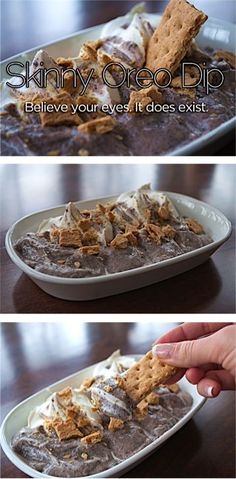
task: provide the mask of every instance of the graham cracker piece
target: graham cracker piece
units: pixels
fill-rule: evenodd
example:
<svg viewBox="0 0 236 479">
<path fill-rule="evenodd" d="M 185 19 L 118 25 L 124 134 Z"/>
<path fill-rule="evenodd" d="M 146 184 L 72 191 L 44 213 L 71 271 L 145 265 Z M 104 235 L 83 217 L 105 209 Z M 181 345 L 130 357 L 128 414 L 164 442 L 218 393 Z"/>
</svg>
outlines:
<svg viewBox="0 0 236 479">
<path fill-rule="evenodd" d="M 166 225 L 166 226 L 161 227 L 161 232 L 162 230 L 163 235 L 169 239 L 174 239 L 174 238 L 176 234 L 176 230 L 170 225 Z"/>
<path fill-rule="evenodd" d="M 116 122 L 112 117 L 107 115 L 107 116 L 99 118 L 97 118 L 82 124 L 78 127 L 78 129 L 81 133 L 90 134 L 104 134 L 109 132 L 112 131 L 116 124 Z"/>
<path fill-rule="evenodd" d="M 136 409 L 136 413 L 140 416 L 146 416 L 148 412 L 148 408 L 149 404 L 151 405 L 155 405 L 159 403 L 159 396 L 153 391 L 150 393 L 143 399 L 137 404 Z"/>
<path fill-rule="evenodd" d="M 224 50 L 217 50 L 214 54 L 214 58 L 220 61 L 221 60 L 225 60 L 231 67 L 235 69 L 236 67 L 236 58 L 235 54 L 232 53 Z"/>
<path fill-rule="evenodd" d="M 158 215 L 159 215 L 161 219 L 168 220 L 170 216 L 170 212 L 168 206 L 169 205 L 163 205 L 158 208 Z"/>
<path fill-rule="evenodd" d="M 120 376 L 117 376 L 116 378 L 117 386 L 122 389 L 124 390 L 125 388 L 125 383 L 124 379 Z"/>
<path fill-rule="evenodd" d="M 139 243 L 138 242 L 137 238 L 133 232 L 131 231 L 127 231 L 129 232 L 125 232 L 124 237 L 127 238 L 128 241 L 130 245 L 135 246 Z"/>
<path fill-rule="evenodd" d="M 148 413 L 148 404 L 144 399 L 138 403 L 134 411 L 135 418 L 139 421 L 143 420 L 147 415 Z"/>
<path fill-rule="evenodd" d="M 125 233 L 133 233 L 131 234 L 136 235 L 138 232 L 138 230 L 136 226 L 130 224 L 126 224 L 125 229 Z"/>
<path fill-rule="evenodd" d="M 54 428 L 58 437 L 60 440 L 60 441 L 74 437 L 82 437 L 83 435 L 79 429 L 77 427 L 72 420 L 69 419 L 63 422 L 64 421 L 62 421 L 56 424 Z"/>
<path fill-rule="evenodd" d="M 197 34 L 203 24 L 208 18 L 203 12 L 198 10 L 193 6 L 184 0 L 170 0 L 163 14 L 160 25 L 158 26 L 150 40 L 147 51 L 147 60 L 146 65 L 150 70 L 155 71 L 160 68 L 166 68 L 172 73 L 174 73 L 187 52 L 192 40 Z M 158 82 L 164 82 L 166 75 L 164 71 L 158 75 Z"/>
<path fill-rule="evenodd" d="M 97 431 L 85 436 L 81 439 L 81 443 L 84 444 L 94 444 L 102 441 L 103 436 L 101 431 Z"/>
<path fill-rule="evenodd" d="M 139 109 L 143 110 L 139 113 L 147 113 L 146 110 L 147 105 L 153 102 L 157 103 L 161 103 L 162 99 L 162 94 L 155 85 L 150 87 L 142 90 L 136 91 L 131 92 L 129 101 L 128 106 L 128 111 L 131 113 L 136 112 L 136 104 L 140 104 L 141 108 Z"/>
<path fill-rule="evenodd" d="M 70 58 L 59 57 L 56 59 L 56 63 L 63 68 L 67 69 L 68 68 L 72 68 L 74 67 L 73 60 Z"/>
<path fill-rule="evenodd" d="M 147 403 L 147 404 L 151 405 L 155 405 L 159 404 L 159 395 L 153 391 L 149 394 L 148 395 L 145 399 Z"/>
<path fill-rule="evenodd" d="M 106 212 L 106 206 L 102 204 L 101 205 L 100 203 L 96 205 L 96 209 L 98 209 L 101 213 L 105 214 Z"/>
<path fill-rule="evenodd" d="M 91 424 L 91 423 L 88 417 L 84 416 L 80 416 L 75 420 L 77 421 L 75 421 L 78 428 L 83 428 L 87 426 L 90 426 Z"/>
<path fill-rule="evenodd" d="M 95 378 L 93 377 L 89 378 L 87 378 L 82 382 L 81 387 L 83 389 L 89 389 L 95 381 Z"/>
<path fill-rule="evenodd" d="M 118 249 L 124 249 L 128 247 L 128 238 L 123 234 L 117 234 L 115 238 L 111 241 L 110 246 L 111 246 Z"/>
<path fill-rule="evenodd" d="M 74 423 L 77 427 L 78 428 L 83 428 L 91 425 L 90 419 L 86 416 L 81 413 L 81 411 L 80 406 L 74 405 L 72 405 L 66 409 L 66 415 L 67 419 L 69 419 L 74 422 Z"/>
<path fill-rule="evenodd" d="M 66 408 L 66 415 L 67 419 L 71 419 L 72 421 L 76 423 L 76 420 L 78 416 L 80 413 L 80 407 L 76 405 L 70 405 L 70 406 Z"/>
<path fill-rule="evenodd" d="M 72 398 L 72 389 L 69 387 L 68 387 L 64 389 L 58 392 L 57 391 L 57 396 L 59 397 L 61 401 L 66 402 L 64 403 L 69 404 L 71 402 Z"/>
<path fill-rule="evenodd" d="M 51 227 L 50 234 L 50 241 L 53 242 L 59 242 L 60 232 L 61 231 L 57 228 L 53 227 L 52 229 Z"/>
<path fill-rule="evenodd" d="M 78 227 L 84 232 L 88 231 L 91 227 L 92 227 L 93 223 L 90 218 L 85 218 L 81 220 L 78 223 Z"/>
<path fill-rule="evenodd" d="M 197 68 L 193 66 L 186 66 L 185 69 L 185 74 L 183 79 L 181 75 L 174 77 L 171 83 L 171 87 L 176 88 L 184 88 L 187 86 L 194 86 L 198 82 L 200 78 L 200 74 Z M 183 87 L 183 82 L 185 85 L 185 87 Z"/>
<path fill-rule="evenodd" d="M 112 223 L 114 222 L 115 218 L 115 216 L 113 212 L 112 211 L 108 211 L 107 213 L 106 211 L 106 216 L 108 220 Z"/>
<path fill-rule="evenodd" d="M 144 210 L 144 214 L 146 221 L 146 222 L 150 223 L 151 221 L 152 213 L 151 209 L 147 208 Z"/>
<path fill-rule="evenodd" d="M 159 402 L 159 396 L 155 392 L 151 392 L 143 399 L 137 404 L 135 412 L 135 415 L 138 420 L 142 420 L 148 413 L 148 406 L 151 405 L 157 405 Z"/>
<path fill-rule="evenodd" d="M 194 88 L 184 88 L 180 87 L 182 88 L 175 88 L 175 92 L 181 95 L 183 95 L 189 97 L 189 98 L 194 100 L 196 97 L 196 89 Z"/>
<path fill-rule="evenodd" d="M 85 42 L 82 46 L 79 53 L 79 57 L 85 61 L 89 61 L 96 62 L 97 60 L 97 50 L 102 46 L 103 42 L 103 40 L 101 39 L 97 39 L 99 40 Z"/>
<path fill-rule="evenodd" d="M 125 390 L 128 396 L 135 402 L 139 402 L 150 393 L 158 386 L 164 383 L 172 376 L 177 372 L 178 368 L 165 364 L 158 359 L 157 357 L 153 356 L 150 350 L 145 356 L 138 361 L 135 365 L 128 369 L 125 378 Z"/>
<path fill-rule="evenodd" d="M 68 125 L 74 125 L 78 126 L 83 122 L 77 114 L 72 114 L 71 104 L 73 103 L 71 96 L 65 92 L 63 92 L 52 98 L 47 98 L 43 99 L 40 95 L 34 101 L 35 104 L 40 103 L 44 100 L 47 104 L 52 104 L 58 107 L 58 106 L 63 104 L 67 105 L 68 111 L 64 112 L 60 111 L 56 112 L 57 111 L 49 112 L 39 112 L 40 121 L 43 127 L 49 126 Z"/>
<path fill-rule="evenodd" d="M 162 239 L 164 235 L 160 226 L 150 223 L 146 223 L 144 226 L 144 228 L 147 232 L 151 239 L 152 239 L 159 244 L 161 243 L 161 239 Z"/>
<path fill-rule="evenodd" d="M 95 245 L 87 246 L 80 247 L 79 250 L 82 254 L 87 255 L 94 255 L 99 254 L 100 250 L 100 245 L 98 244 Z"/>
<path fill-rule="evenodd" d="M 171 392 L 176 394 L 177 393 L 180 391 L 180 388 L 178 384 L 177 383 L 173 383 L 175 384 L 167 385 L 166 386 L 170 391 Z"/>
<path fill-rule="evenodd" d="M 198 223 L 195 219 L 189 218 L 188 218 L 184 220 L 189 229 L 195 233 L 196 234 L 200 234 L 204 232 L 202 225 Z"/>
<path fill-rule="evenodd" d="M 94 228 L 90 228 L 90 229 L 84 232 L 83 235 L 83 244 L 86 245 L 87 243 L 94 242 L 98 243 L 97 242 L 99 238 L 97 230 Z"/>
<path fill-rule="evenodd" d="M 56 433 L 60 441 L 74 437 L 82 437 L 83 435 L 72 420 L 70 419 L 65 420 L 67 421 L 58 420 L 60 419 L 57 419 L 49 421 L 48 420 L 44 422 L 44 429 L 48 432 L 55 430 Z"/>
<path fill-rule="evenodd" d="M 111 213 L 111 211 L 114 207 L 115 206 L 114 203 L 107 203 L 103 204 L 99 203 L 96 205 L 96 209 L 104 215 L 108 215 L 106 214 Z"/>
<path fill-rule="evenodd" d="M 78 229 L 63 229 L 59 231 L 59 244 L 60 246 L 71 247 L 77 248 L 82 246 L 82 235 L 80 230 Z"/>
<path fill-rule="evenodd" d="M 110 421 L 108 426 L 108 430 L 113 431 L 111 432 L 115 432 L 115 431 L 123 428 L 124 426 L 124 421 L 121 420 L 113 417 L 110 417 Z"/>
</svg>

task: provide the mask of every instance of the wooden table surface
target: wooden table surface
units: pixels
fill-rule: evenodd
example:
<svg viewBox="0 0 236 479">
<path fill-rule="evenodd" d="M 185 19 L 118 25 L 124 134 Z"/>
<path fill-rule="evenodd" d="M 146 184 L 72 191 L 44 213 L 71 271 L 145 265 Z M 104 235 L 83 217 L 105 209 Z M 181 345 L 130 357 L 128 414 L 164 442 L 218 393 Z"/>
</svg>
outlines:
<svg viewBox="0 0 236 479">
<path fill-rule="evenodd" d="M 132 0 L 52 0 L 1 0 L 2 19 L 1 23 L 2 31 L 1 58 L 4 59 L 35 47 L 49 43 L 65 37 L 86 28 L 105 23 L 119 16 L 125 15 L 138 1 Z M 192 0 L 195 6 L 201 9 L 210 17 L 214 17 L 235 23 L 236 9 L 235 11 L 234 0 L 227 0 L 223 3 L 216 0 Z M 151 13 L 162 13 L 168 1 L 166 0 L 146 0 L 146 10 Z M 225 146 L 219 147 L 214 156 L 233 156 L 235 152 L 235 141 L 231 138 Z M 17 17 L 17 29 L 15 22 Z"/>
<path fill-rule="evenodd" d="M 135 0 L 27 0 L 1 0 L 2 10 L 2 60 L 21 52 L 56 40 L 67 36 L 83 29 L 107 22 L 119 16 L 124 15 L 139 2 Z M 209 17 L 213 16 L 217 18 L 235 23 L 235 15 L 234 0 L 227 0 L 223 3 L 216 0 L 192 0 L 191 2 L 198 8 L 202 9 Z M 167 0 L 145 0 L 147 11 L 151 13 L 162 13 L 168 2 Z M 17 17 L 17 28 L 12 20 Z"/>
<path fill-rule="evenodd" d="M 123 354 L 144 353 L 149 349 L 154 340 L 166 331 L 175 327 L 176 323 L 88 323 L 83 323 L 74 318 L 73 322 L 61 323 L 5 323 L 1 324 L 2 334 L 2 367 L 4 371 L 2 375 L 2 418 L 18 403 L 43 388 L 87 366 L 104 359 L 116 349 L 120 348 Z M 234 392 L 227 391 L 220 394 L 218 398 L 207 401 L 199 412 L 188 423 L 157 451 L 142 463 L 128 473 L 123 477 L 234 477 Z M 3 454 L 1 464 L 1 476 L 6 478 L 27 477 L 24 473 L 20 472 Z"/>
<path fill-rule="evenodd" d="M 71 201 L 118 194 L 134 189 L 150 181 L 154 189 L 173 191 L 195 197 L 220 209 L 235 226 L 235 185 L 236 167 L 232 165 L 56 165 L 1 165 L 1 173 L 4 186 L 1 193 L 2 201 L 1 235 L 2 312 L 7 313 L 156 313 L 231 313 L 235 312 L 235 259 L 234 234 L 207 262 L 192 270 L 160 283 L 138 290 L 120 295 L 88 302 L 71 302 L 53 298 L 42 291 L 24 274 L 11 261 L 5 250 L 4 241 L 7 229 L 17 220 L 23 216 L 39 210 L 59 205 Z"/>
</svg>

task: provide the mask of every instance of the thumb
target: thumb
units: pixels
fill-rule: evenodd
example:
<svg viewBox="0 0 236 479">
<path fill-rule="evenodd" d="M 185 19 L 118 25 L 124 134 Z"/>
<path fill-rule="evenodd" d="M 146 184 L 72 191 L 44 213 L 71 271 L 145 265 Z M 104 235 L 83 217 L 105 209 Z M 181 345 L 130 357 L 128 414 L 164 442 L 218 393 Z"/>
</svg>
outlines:
<svg viewBox="0 0 236 479">
<path fill-rule="evenodd" d="M 207 363 L 218 363 L 217 358 L 217 350 L 212 343 L 211 337 L 204 338 L 195 340 L 179 342 L 175 343 L 163 343 L 157 344 L 153 346 L 152 351 L 153 355 L 164 361 L 165 363 L 176 366 L 182 368 L 187 368 L 200 366 Z"/>
</svg>

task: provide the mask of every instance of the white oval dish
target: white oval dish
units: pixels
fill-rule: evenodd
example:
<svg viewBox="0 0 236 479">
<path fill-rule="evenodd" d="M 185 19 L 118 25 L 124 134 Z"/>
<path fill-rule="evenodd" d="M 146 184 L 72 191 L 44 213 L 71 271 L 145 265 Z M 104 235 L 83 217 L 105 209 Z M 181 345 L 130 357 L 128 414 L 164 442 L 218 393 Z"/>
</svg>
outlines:
<svg viewBox="0 0 236 479">
<path fill-rule="evenodd" d="M 82 301 L 96 299 L 126 292 L 156 283 L 184 272 L 193 268 L 204 262 L 229 238 L 232 229 L 230 221 L 220 211 L 209 205 L 193 198 L 181 194 L 166 192 L 162 192 L 167 195 L 177 208 L 181 216 L 193 217 L 202 225 L 205 231 L 213 239 L 213 243 L 182 255 L 153 264 L 122 272 L 89 278 L 63 278 L 49 275 L 35 271 L 20 259 L 13 246 L 17 240 L 28 232 L 36 232 L 40 224 L 44 219 L 61 215 L 64 211 L 65 205 L 41 211 L 24 217 L 11 226 L 6 235 L 6 248 L 11 260 L 42 289 L 50 295 L 63 299 L 77 301 Z M 77 202 L 78 207 L 82 209 L 91 209 L 98 203 L 103 203 L 117 198 L 108 197 Z"/>
<path fill-rule="evenodd" d="M 5 453 L 11 462 L 22 471 L 31 477 L 48 478 L 55 478 L 55 476 L 46 475 L 35 470 L 28 466 L 12 449 L 10 445 L 12 436 L 26 425 L 28 416 L 31 410 L 46 400 L 50 393 L 69 387 L 78 387 L 86 377 L 91 377 L 94 369 L 97 365 L 106 362 L 102 361 L 78 372 L 64 379 L 57 382 L 26 399 L 19 404 L 14 408 L 9 413 L 4 420 L 1 427 L 0 437 L 1 445 Z M 196 412 L 203 406 L 205 399 L 198 394 L 196 387 L 192 385 L 183 377 L 179 383 L 182 390 L 187 392 L 193 397 L 193 404 L 191 410 L 170 429 L 159 438 L 154 441 L 143 449 L 127 459 L 107 470 L 87 477 L 101 478 L 104 477 L 119 477 L 135 466 L 146 458 L 152 453 L 185 424 L 189 421 Z M 133 355 L 138 360 L 142 355 Z"/>
<path fill-rule="evenodd" d="M 36 47 L 9 58 L 1 62 L 1 77 L 3 81 L 11 78 L 6 72 L 6 65 L 11 61 L 25 62 L 27 60 L 31 61 L 38 50 L 45 49 L 53 58 L 62 57 L 72 57 L 77 56 L 80 48 L 85 41 L 99 39 L 104 25 L 104 24 L 86 29 L 54 42 Z M 220 125 L 216 128 L 187 144 L 176 148 L 167 154 L 173 156 L 180 156 L 200 154 L 211 155 L 218 149 L 224 147 L 228 142 L 234 138 L 235 117 Z M 235 39 L 236 29 L 234 24 L 223 20 L 211 17 L 207 21 L 202 27 L 200 32 L 197 37 L 197 43 L 202 48 L 211 47 L 209 48 L 227 50 L 233 52 L 235 51 Z M 160 22 L 161 16 L 154 14 L 146 14 L 146 18 L 155 26 Z M 116 19 L 116 24 L 121 25 L 125 19 L 129 18 L 129 13 L 127 15 Z M 10 100 L 8 95 L 3 91 L 2 98 L 3 104 Z"/>
</svg>

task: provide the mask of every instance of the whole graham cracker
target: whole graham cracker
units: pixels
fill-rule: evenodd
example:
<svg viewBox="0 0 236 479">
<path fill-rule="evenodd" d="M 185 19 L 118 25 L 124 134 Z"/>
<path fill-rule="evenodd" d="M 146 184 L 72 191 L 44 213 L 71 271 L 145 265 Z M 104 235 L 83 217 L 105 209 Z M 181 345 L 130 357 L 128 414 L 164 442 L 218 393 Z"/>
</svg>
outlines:
<svg viewBox="0 0 236 479">
<path fill-rule="evenodd" d="M 160 68 L 168 69 L 171 73 L 175 72 L 184 56 L 185 56 L 193 38 L 197 35 L 202 25 L 208 18 L 203 12 L 198 10 L 185 0 L 170 0 L 169 4 L 164 12 L 160 25 L 158 26 L 150 40 L 147 51 L 147 58 L 146 65 L 150 70 L 155 71 Z M 163 72 L 156 77 L 160 83 L 164 81 L 166 74 Z"/>
<path fill-rule="evenodd" d="M 168 365 L 163 363 L 149 351 L 146 355 L 142 358 L 133 366 L 129 368 L 124 379 L 124 388 L 128 396 L 135 402 L 139 402 L 150 393 L 150 392 L 161 384 L 163 384 L 171 377 L 177 372 L 178 368 Z"/>
</svg>

